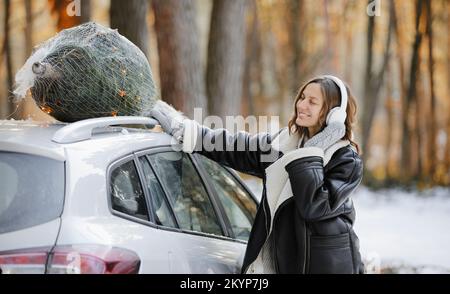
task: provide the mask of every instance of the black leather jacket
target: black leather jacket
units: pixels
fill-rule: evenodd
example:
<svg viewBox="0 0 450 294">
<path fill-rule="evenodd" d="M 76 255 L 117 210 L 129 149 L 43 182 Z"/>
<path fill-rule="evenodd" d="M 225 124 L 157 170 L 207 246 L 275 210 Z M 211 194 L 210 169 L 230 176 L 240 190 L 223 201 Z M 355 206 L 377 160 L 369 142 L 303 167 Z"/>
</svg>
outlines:
<svg viewBox="0 0 450 294">
<path fill-rule="evenodd" d="M 272 230 L 272 252 L 276 273 L 363 273 L 364 269 L 359 250 L 359 241 L 352 228 L 355 218 L 355 210 L 349 194 L 359 185 L 362 178 L 363 165 L 359 156 L 349 145 L 337 150 L 324 168 L 322 158 L 311 156 L 293 160 L 286 167 L 294 196 L 282 203 L 275 212 Z M 266 181 L 265 170 L 272 162 L 261 162 L 261 156 L 272 151 L 270 147 L 272 140 L 271 135 L 264 133 L 253 135 L 243 132 L 232 134 L 224 129 L 214 130 L 201 126 L 195 151 L 213 160 L 239 171 L 257 176 L 263 179 L 263 193 L 249 239 L 241 272 L 246 272 L 248 267 L 257 257 L 267 237 L 267 224 L 272 216 L 266 213 L 268 205 L 266 193 Z M 202 139 L 222 147 L 217 150 L 206 151 L 201 145 Z M 280 151 L 276 159 L 284 155 Z M 222 151 L 224 150 L 241 150 L 239 151 Z"/>
</svg>

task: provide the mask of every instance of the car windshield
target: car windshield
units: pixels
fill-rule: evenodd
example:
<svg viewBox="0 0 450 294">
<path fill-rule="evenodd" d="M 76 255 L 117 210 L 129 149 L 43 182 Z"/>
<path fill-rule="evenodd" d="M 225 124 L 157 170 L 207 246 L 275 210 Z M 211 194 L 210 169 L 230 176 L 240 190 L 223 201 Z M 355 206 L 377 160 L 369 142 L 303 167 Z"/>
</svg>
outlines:
<svg viewBox="0 0 450 294">
<path fill-rule="evenodd" d="M 41 224 L 52 220 L 60 216 L 63 208 L 65 179 L 64 170 L 64 163 L 56 160 L 38 156 L 8 152 L 0 152 L 0 234 L 18 230 Z"/>
</svg>

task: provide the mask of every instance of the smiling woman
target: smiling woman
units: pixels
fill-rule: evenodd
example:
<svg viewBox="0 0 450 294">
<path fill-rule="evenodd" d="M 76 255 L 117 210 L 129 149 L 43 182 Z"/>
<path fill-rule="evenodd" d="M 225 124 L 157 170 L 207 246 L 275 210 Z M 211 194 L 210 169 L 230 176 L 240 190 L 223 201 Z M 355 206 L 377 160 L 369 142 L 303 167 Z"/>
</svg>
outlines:
<svg viewBox="0 0 450 294">
<path fill-rule="evenodd" d="M 333 80 L 321 77 L 317 77 L 309 81 L 302 86 L 297 95 L 294 103 L 295 107 L 295 111 L 288 124 L 289 130 L 294 133 L 298 133 L 305 138 L 302 143 L 306 142 L 308 137 L 309 139 L 326 127 L 330 111 L 341 104 L 341 95 L 339 90 Z M 357 143 L 353 141 L 352 128 L 356 120 L 356 112 L 357 108 L 355 99 L 348 86 L 345 86 L 348 102 L 345 109 L 346 115 L 345 122 L 345 136 L 342 138 L 349 141 L 359 152 L 359 147 Z"/>
<path fill-rule="evenodd" d="M 210 129 L 188 119 L 180 120 L 175 110 L 164 107 L 154 107 L 151 113 L 161 124 L 164 130 L 182 143 L 184 152 L 197 152 L 212 160 L 244 173 L 252 174 L 263 179 L 264 185 L 263 193 L 250 234 L 242 268 L 242 273 L 362 273 L 364 269 L 359 251 L 359 241 L 352 228 L 355 217 L 355 212 L 350 195 L 362 180 L 362 161 L 358 153 L 358 145 L 352 141 L 352 125 L 354 121 L 356 108 L 354 99 L 345 85 L 339 78 L 327 75 L 318 77 L 306 83 L 301 89 L 296 97 L 294 105 L 294 114 L 287 128 L 281 129 L 277 134 L 261 133 L 254 135 L 244 132 L 232 134 L 225 129 Z"/>
<path fill-rule="evenodd" d="M 321 92 L 321 88 L 319 84 L 315 83 L 312 83 L 307 85 L 300 97 L 296 105 L 297 116 L 296 125 L 308 127 L 308 131 L 311 136 L 318 132 L 318 128 L 316 126 L 318 125 L 320 112 L 324 103 L 324 99 Z"/>
</svg>

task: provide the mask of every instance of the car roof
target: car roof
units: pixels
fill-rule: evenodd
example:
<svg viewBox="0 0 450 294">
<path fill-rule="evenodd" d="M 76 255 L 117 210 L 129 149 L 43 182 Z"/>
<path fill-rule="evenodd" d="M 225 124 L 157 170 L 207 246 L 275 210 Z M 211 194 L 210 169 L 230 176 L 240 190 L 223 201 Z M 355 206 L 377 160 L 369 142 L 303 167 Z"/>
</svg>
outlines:
<svg viewBox="0 0 450 294">
<path fill-rule="evenodd" d="M 63 132 L 63 128 L 67 129 L 67 127 L 74 124 L 55 122 L 44 122 L 29 120 L 0 120 L 0 151 L 14 152 L 38 155 L 52 158 L 61 161 L 65 161 L 65 148 L 69 149 L 74 146 L 78 148 L 83 145 L 89 146 L 91 148 L 96 145 L 94 141 L 102 141 L 101 145 L 103 149 L 108 148 L 115 149 L 115 142 L 123 140 L 123 134 L 127 135 L 126 140 L 131 143 L 136 142 L 145 138 L 150 138 L 154 145 L 155 141 L 159 145 L 170 145 L 170 136 L 160 131 L 160 129 L 148 129 L 117 127 L 108 126 L 97 132 L 88 138 L 83 138 L 76 141 L 64 143 L 58 143 L 54 140 L 55 134 Z"/>
</svg>

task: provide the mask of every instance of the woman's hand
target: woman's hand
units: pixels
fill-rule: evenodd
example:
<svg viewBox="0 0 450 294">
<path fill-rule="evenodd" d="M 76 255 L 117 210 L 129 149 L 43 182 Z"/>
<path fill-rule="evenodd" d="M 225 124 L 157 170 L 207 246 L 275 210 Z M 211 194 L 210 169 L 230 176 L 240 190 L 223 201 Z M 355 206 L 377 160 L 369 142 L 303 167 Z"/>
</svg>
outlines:
<svg viewBox="0 0 450 294">
<path fill-rule="evenodd" d="M 325 150 L 343 138 L 345 134 L 346 129 L 344 123 L 337 122 L 333 122 L 328 125 L 320 132 L 315 135 L 307 141 L 305 142 L 304 147 L 318 147 Z"/>
<path fill-rule="evenodd" d="M 159 121 L 161 126 L 164 131 L 172 136 L 176 139 L 179 144 L 183 142 L 184 127 L 183 120 L 187 118 L 180 112 L 179 112 L 162 100 L 158 100 L 152 109 L 149 113 L 149 115 Z"/>
</svg>

